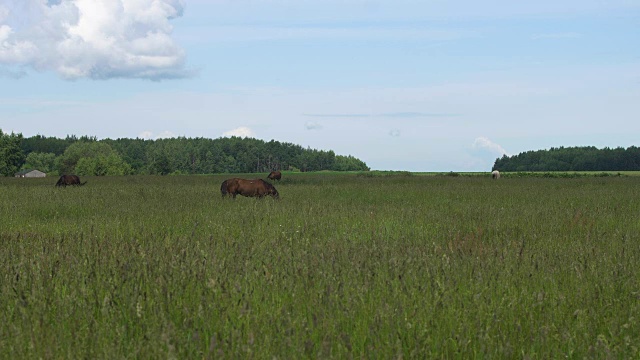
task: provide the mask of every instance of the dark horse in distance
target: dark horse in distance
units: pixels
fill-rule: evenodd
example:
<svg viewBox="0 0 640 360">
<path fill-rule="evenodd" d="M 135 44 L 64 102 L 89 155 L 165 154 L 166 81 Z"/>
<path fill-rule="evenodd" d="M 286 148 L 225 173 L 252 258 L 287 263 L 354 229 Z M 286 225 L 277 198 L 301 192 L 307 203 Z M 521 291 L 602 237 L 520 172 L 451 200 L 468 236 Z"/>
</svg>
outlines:
<svg viewBox="0 0 640 360">
<path fill-rule="evenodd" d="M 267 182 L 261 179 L 250 180 L 237 178 L 230 178 L 222 182 L 220 190 L 223 197 L 227 196 L 231 196 L 235 199 L 236 195 L 239 194 L 246 197 L 256 197 L 261 198 L 265 196 L 271 196 L 276 199 L 280 198 L 278 192 L 274 186 Z"/>
<path fill-rule="evenodd" d="M 282 175 L 280 171 L 273 171 L 268 175 L 268 179 L 273 180 L 281 180 Z"/>
<path fill-rule="evenodd" d="M 62 175 L 56 184 L 57 187 L 62 186 L 64 187 L 69 186 L 81 186 L 86 184 L 87 182 L 86 181 L 82 183 L 81 184 L 80 178 L 76 175 Z"/>
</svg>

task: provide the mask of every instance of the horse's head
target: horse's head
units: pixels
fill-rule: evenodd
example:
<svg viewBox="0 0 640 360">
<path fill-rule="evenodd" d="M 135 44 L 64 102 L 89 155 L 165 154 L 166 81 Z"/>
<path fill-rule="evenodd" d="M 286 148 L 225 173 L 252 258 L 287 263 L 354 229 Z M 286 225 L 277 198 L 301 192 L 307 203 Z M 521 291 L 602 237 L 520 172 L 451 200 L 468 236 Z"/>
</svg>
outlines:
<svg viewBox="0 0 640 360">
<path fill-rule="evenodd" d="M 267 182 L 264 182 L 266 193 L 266 194 L 271 196 L 276 199 L 279 199 L 279 194 L 275 187 L 271 184 Z"/>
</svg>

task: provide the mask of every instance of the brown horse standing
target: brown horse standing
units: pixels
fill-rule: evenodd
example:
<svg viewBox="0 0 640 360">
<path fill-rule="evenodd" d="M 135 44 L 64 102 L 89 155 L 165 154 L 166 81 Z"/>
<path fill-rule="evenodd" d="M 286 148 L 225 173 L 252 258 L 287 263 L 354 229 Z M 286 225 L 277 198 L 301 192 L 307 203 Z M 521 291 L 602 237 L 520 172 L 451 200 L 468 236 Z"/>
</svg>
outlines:
<svg viewBox="0 0 640 360">
<path fill-rule="evenodd" d="M 273 185 L 261 179 L 248 180 L 237 178 L 231 178 L 222 182 L 220 190 L 223 197 L 227 196 L 231 196 L 235 199 L 236 195 L 239 194 L 246 197 L 256 197 L 261 198 L 265 196 L 271 196 L 276 199 L 279 198 L 279 194 Z"/>
<path fill-rule="evenodd" d="M 273 171 L 268 175 L 268 179 L 273 180 L 280 180 L 282 176 L 280 171 Z"/>
<path fill-rule="evenodd" d="M 81 186 L 86 184 L 88 182 L 81 183 L 80 178 L 76 175 L 62 175 L 56 184 L 57 187 L 62 186 L 64 187 L 69 186 Z"/>
</svg>

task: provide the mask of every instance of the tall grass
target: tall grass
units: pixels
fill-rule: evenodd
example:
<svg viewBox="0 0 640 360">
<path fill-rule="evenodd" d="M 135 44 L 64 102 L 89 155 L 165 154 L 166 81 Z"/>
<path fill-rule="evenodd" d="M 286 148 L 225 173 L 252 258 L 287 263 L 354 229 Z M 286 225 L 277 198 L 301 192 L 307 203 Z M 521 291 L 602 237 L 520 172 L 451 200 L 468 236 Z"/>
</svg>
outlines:
<svg viewBox="0 0 640 360">
<path fill-rule="evenodd" d="M 85 187 L 57 189 L 53 179 L 0 179 L 0 354 L 1 358 L 301 358 L 396 358 L 559 358 L 637 358 L 640 341 L 640 180 L 635 177 L 578 178 L 512 178 L 495 181 L 485 177 L 362 176 L 331 174 L 285 174 L 277 187 L 282 200 L 241 198 L 234 200 L 220 198 L 219 186 L 224 176 L 134 177 L 91 178 Z"/>
</svg>

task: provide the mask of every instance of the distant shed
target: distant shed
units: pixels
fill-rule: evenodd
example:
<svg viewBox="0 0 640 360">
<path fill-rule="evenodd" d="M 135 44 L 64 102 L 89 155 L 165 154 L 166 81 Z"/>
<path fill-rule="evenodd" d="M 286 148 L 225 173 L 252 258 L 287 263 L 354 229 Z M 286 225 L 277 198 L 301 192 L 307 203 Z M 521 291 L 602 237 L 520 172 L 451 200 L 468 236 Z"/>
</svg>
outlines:
<svg viewBox="0 0 640 360">
<path fill-rule="evenodd" d="M 24 178 L 41 178 L 46 177 L 46 173 L 42 172 L 38 170 L 24 170 L 15 174 L 15 177 Z"/>
</svg>

